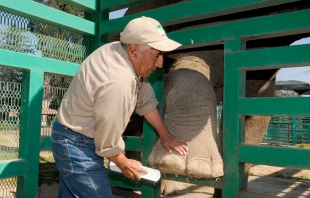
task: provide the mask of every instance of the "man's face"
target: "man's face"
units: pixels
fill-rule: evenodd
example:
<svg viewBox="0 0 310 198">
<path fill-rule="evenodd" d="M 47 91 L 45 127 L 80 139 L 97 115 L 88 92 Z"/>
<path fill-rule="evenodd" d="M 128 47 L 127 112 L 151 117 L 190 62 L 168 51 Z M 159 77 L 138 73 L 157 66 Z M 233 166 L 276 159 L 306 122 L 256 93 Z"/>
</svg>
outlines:
<svg viewBox="0 0 310 198">
<path fill-rule="evenodd" d="M 136 59 L 133 63 L 136 73 L 138 76 L 139 77 L 146 77 L 150 76 L 152 72 L 154 72 L 157 68 L 162 68 L 163 66 L 163 53 L 157 50 L 150 47 L 147 47 L 146 49 L 142 51 L 140 50 L 137 51 L 135 55 L 136 55 Z"/>
</svg>

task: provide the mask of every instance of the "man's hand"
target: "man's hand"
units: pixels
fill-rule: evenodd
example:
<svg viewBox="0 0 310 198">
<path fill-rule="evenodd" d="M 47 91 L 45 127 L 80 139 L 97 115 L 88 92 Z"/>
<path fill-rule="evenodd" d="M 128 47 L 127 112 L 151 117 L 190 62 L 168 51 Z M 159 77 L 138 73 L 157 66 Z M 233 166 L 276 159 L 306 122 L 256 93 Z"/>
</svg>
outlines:
<svg viewBox="0 0 310 198">
<path fill-rule="evenodd" d="M 139 166 L 143 165 L 138 161 L 131 159 L 126 158 L 121 152 L 120 154 L 110 157 L 108 157 L 108 159 L 114 162 L 121 170 L 123 174 L 127 177 L 131 179 L 134 179 L 141 180 L 140 173 L 140 172 L 148 174 L 147 170 L 144 169 Z"/>
<path fill-rule="evenodd" d="M 160 138 L 162 146 L 170 153 L 172 153 L 172 150 L 170 149 L 173 149 L 181 155 L 186 155 L 189 150 L 187 146 L 188 144 L 188 142 L 182 139 L 175 136 L 168 132 L 169 133 L 165 133 L 165 136 L 161 136 Z"/>
<path fill-rule="evenodd" d="M 173 149 L 181 155 L 186 155 L 189 149 L 187 148 L 188 142 L 171 134 L 168 130 L 168 129 L 160 115 L 158 110 L 156 107 L 154 110 L 149 113 L 145 115 L 145 117 L 152 126 L 156 129 L 160 137 L 162 146 L 170 153 L 172 153 L 172 149 Z"/>
<path fill-rule="evenodd" d="M 132 179 L 134 179 L 141 180 L 140 173 L 140 172 L 148 174 L 147 170 L 144 169 L 139 166 L 143 165 L 138 161 L 130 159 L 127 159 L 123 164 L 122 162 L 122 167 L 119 166 L 119 167 L 124 175 L 129 178 Z"/>
</svg>

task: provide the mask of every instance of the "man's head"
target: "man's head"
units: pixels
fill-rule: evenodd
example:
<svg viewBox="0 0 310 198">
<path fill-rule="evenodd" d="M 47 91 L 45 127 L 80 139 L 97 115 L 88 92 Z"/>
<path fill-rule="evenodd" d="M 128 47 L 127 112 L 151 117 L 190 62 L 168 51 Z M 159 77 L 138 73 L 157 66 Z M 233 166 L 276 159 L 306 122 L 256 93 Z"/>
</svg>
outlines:
<svg viewBox="0 0 310 198">
<path fill-rule="evenodd" d="M 166 52 L 171 51 L 181 46 L 182 45 L 168 38 L 163 28 L 157 20 L 147 17 L 141 17 L 131 20 L 127 25 L 124 30 L 120 35 L 120 40 L 124 45 L 127 53 L 134 67 L 136 72 L 139 77 L 148 77 L 158 67 L 162 68 L 163 64 L 163 53 Z"/>
</svg>

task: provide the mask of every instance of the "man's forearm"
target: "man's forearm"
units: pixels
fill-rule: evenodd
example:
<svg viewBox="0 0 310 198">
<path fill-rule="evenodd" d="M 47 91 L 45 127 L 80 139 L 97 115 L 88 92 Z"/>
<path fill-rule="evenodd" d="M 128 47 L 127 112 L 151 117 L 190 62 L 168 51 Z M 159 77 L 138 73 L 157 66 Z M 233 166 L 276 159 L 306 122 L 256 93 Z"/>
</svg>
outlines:
<svg viewBox="0 0 310 198">
<path fill-rule="evenodd" d="M 165 124 L 157 108 L 154 109 L 154 110 L 149 113 L 145 115 L 144 116 L 149 123 L 156 129 L 160 137 L 162 137 L 168 134 L 168 129 Z"/>
<path fill-rule="evenodd" d="M 123 164 L 122 161 L 123 163 L 126 159 L 127 160 L 126 156 L 122 153 L 119 154 L 114 156 L 108 157 L 106 158 L 109 160 L 113 162 L 120 168 L 122 168 Z"/>
</svg>

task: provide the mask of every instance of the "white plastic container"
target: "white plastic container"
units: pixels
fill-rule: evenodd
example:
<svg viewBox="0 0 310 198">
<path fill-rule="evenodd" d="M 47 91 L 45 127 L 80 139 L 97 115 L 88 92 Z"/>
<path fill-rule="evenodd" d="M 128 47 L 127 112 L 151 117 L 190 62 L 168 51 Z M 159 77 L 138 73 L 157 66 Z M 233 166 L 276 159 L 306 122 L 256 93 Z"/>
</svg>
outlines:
<svg viewBox="0 0 310 198">
<path fill-rule="evenodd" d="M 140 172 L 140 177 L 147 180 L 151 181 L 156 182 L 160 179 L 161 175 L 160 171 L 158 171 L 158 170 L 143 166 L 139 166 L 142 167 L 144 170 L 145 168 L 148 172 L 147 174 L 143 173 Z M 109 166 L 112 171 L 120 172 L 121 174 L 121 171 L 114 162 L 110 161 L 110 162 Z"/>
</svg>

